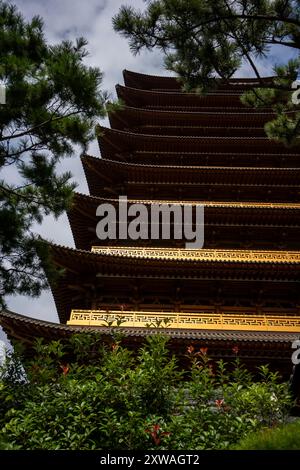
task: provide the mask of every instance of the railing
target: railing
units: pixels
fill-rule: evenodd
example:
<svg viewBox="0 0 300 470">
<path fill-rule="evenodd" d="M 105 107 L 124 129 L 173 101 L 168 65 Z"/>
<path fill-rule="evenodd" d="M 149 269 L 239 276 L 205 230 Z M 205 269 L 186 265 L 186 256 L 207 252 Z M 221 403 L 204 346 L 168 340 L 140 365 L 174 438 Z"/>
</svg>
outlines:
<svg viewBox="0 0 300 470">
<path fill-rule="evenodd" d="M 223 314 L 211 313 L 184 313 L 133 311 L 115 311 L 93 310 L 72 310 L 68 325 L 87 326 L 96 326 L 100 327 L 107 326 L 152 328 L 157 327 L 163 328 L 186 329 L 221 330 L 242 330 L 255 331 L 300 332 L 300 316 L 274 315 L 265 314 L 261 315 L 233 314 L 227 313 Z"/>
<path fill-rule="evenodd" d="M 239 262 L 245 262 L 280 263 L 284 264 L 289 263 L 300 264 L 300 251 L 281 251 L 259 250 L 218 250 L 216 249 L 200 250 L 168 248 L 153 248 L 145 247 L 141 248 L 133 247 L 112 247 L 92 246 L 91 251 L 98 254 L 111 255 L 140 258 L 163 259 L 204 261 Z"/>
</svg>

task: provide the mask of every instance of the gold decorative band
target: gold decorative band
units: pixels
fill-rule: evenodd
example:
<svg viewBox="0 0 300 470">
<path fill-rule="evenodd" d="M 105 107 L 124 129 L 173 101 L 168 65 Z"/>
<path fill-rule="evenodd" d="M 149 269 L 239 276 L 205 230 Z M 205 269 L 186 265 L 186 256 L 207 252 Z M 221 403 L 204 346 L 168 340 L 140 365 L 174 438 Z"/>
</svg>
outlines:
<svg viewBox="0 0 300 470">
<path fill-rule="evenodd" d="M 237 314 L 189 313 L 130 311 L 79 310 L 72 310 L 68 325 L 87 326 L 97 326 L 101 327 L 106 326 L 131 327 L 153 328 L 157 327 L 179 329 L 216 330 L 231 330 L 285 332 L 291 332 L 300 333 L 300 316 L 274 315 L 265 314 L 261 315 Z"/>
<path fill-rule="evenodd" d="M 142 258 L 161 259 L 191 260 L 200 261 L 240 262 L 285 263 L 300 263 L 300 251 L 272 251 L 250 250 L 219 250 L 211 249 L 207 250 L 203 249 L 199 250 L 162 248 L 112 247 L 93 246 L 91 251 L 100 254 L 112 255 L 126 257 Z"/>
</svg>

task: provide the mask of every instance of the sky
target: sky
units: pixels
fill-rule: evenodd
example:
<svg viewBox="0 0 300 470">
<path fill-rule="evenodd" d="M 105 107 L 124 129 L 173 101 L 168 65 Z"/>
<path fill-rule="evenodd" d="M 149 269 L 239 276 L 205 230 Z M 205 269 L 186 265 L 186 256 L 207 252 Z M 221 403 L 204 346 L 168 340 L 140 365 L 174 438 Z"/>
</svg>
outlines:
<svg viewBox="0 0 300 470">
<path fill-rule="evenodd" d="M 120 5 L 124 4 L 143 9 L 145 5 L 144 0 L 13 0 L 16 5 L 28 21 L 35 15 L 39 15 L 44 19 L 46 37 L 50 43 L 56 43 L 66 39 L 73 40 L 77 37 L 83 36 L 89 41 L 88 48 L 90 54 L 85 63 L 93 66 L 98 66 L 104 73 L 103 88 L 109 92 L 115 98 L 115 84 L 123 83 L 122 70 L 126 69 L 148 74 L 165 75 L 170 74 L 163 68 L 163 59 L 159 52 L 145 52 L 135 57 L 131 53 L 126 39 L 122 37 L 113 31 L 111 18 L 119 11 Z M 54 322 L 58 321 L 55 305 L 50 291 L 43 293 L 39 298 L 33 299 L 22 296 L 11 297 L 7 299 L 8 309 L 24 315 Z M 45 219 L 41 226 L 36 226 L 35 231 L 58 244 L 74 247 L 74 243 L 66 214 L 56 221 L 49 217 Z M 84 193 L 89 193 L 80 161 L 79 154 L 62 162 L 62 170 L 70 170 L 77 184 L 77 190 Z M 272 68 L 272 63 L 260 63 L 260 71 L 262 75 L 270 75 Z M 100 156 L 96 141 L 91 144 L 89 153 L 96 156 Z M 281 59 L 275 49 L 270 62 L 277 62 Z M 249 69 L 246 65 L 239 73 L 240 76 L 249 76 Z M 107 121 L 101 123 L 107 126 Z M 0 339 L 4 336 L 0 333 Z"/>
</svg>

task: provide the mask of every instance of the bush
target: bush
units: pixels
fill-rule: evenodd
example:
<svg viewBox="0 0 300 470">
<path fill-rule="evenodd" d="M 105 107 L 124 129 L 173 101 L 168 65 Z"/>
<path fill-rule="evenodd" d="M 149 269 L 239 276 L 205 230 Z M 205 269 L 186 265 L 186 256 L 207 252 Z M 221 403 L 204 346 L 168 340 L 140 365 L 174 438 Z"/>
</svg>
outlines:
<svg viewBox="0 0 300 470">
<path fill-rule="evenodd" d="M 250 434 L 243 439 L 235 446 L 232 448 L 239 450 L 300 450 L 300 420 L 283 426 L 281 426 L 275 429 L 265 429 L 255 433 Z"/>
<path fill-rule="evenodd" d="M 173 449 L 199 450 L 204 449 L 226 449 L 248 434 L 261 428 L 285 422 L 291 402 L 287 384 L 279 383 L 277 374 L 271 373 L 266 366 L 259 369 L 260 380 L 255 382 L 237 359 L 233 364 L 226 364 L 222 361 L 214 363 L 208 358 L 206 347 L 197 352 L 191 346 L 187 349 L 191 367 L 184 372 L 179 370 L 174 357 L 170 357 L 166 338 L 158 334 L 149 337 L 136 356 L 122 345 L 122 338 L 116 335 L 105 345 L 100 335 L 82 334 L 73 336 L 65 345 L 56 340 L 47 345 L 41 340 L 36 341 L 34 357 L 30 360 L 22 359 L 23 369 L 20 365 L 20 359 L 13 356 L 7 360 L 0 383 L 0 441 L 11 448 L 54 450 L 58 449 L 87 450 L 96 449 L 101 450 L 118 449 L 122 450 Z"/>
</svg>

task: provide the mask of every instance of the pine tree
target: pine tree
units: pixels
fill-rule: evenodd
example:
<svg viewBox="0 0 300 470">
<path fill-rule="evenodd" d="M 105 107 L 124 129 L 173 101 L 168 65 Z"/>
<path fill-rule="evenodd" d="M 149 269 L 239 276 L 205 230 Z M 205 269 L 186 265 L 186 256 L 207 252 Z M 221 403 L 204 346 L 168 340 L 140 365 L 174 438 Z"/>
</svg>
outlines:
<svg viewBox="0 0 300 470">
<path fill-rule="evenodd" d="M 278 116 L 264 128 L 269 137 L 283 142 L 288 146 L 299 142 L 300 126 L 300 116 L 298 98 L 296 104 L 292 102 L 293 84 L 296 80 L 300 65 L 299 55 L 300 43 L 300 0 L 292 0 L 148 0 L 145 12 L 136 11 L 133 7 L 122 6 L 119 12 L 113 19 L 114 28 L 128 39 L 132 52 L 136 54 L 144 48 L 150 50 L 158 47 L 165 54 L 165 65 L 167 69 L 175 72 L 184 90 L 204 93 L 216 85 L 216 78 L 221 78 L 227 82 L 246 60 L 258 80 L 259 86 L 244 95 L 241 101 L 250 106 L 272 106 Z M 281 46 L 295 51 L 295 59 L 274 67 L 274 77 L 271 84 L 265 83 L 260 76 L 257 65 L 257 57 L 267 57 L 273 46 Z"/>
<path fill-rule="evenodd" d="M 104 115 L 105 94 L 100 91 L 102 74 L 98 68 L 87 67 L 83 62 L 87 54 L 85 39 L 81 38 L 74 42 L 64 41 L 56 45 L 47 44 L 43 31 L 43 21 L 38 16 L 27 23 L 16 7 L 5 1 L 0 0 L 0 83 L 6 87 L 6 104 L 0 104 L 0 302 L 4 306 L 4 295 L 22 293 L 20 294 L 38 295 L 47 284 L 43 269 L 46 268 L 49 276 L 54 275 L 54 271 L 51 267 L 47 243 L 32 232 L 33 223 L 40 223 L 45 215 L 51 214 L 57 217 L 71 205 L 74 186 L 69 173 L 60 174 L 56 167 L 62 158 L 73 155 L 75 145 L 80 145 L 84 151 L 93 136 L 93 130 L 96 118 Z M 15 184 L 8 181 L 8 170 L 13 171 Z"/>
</svg>

